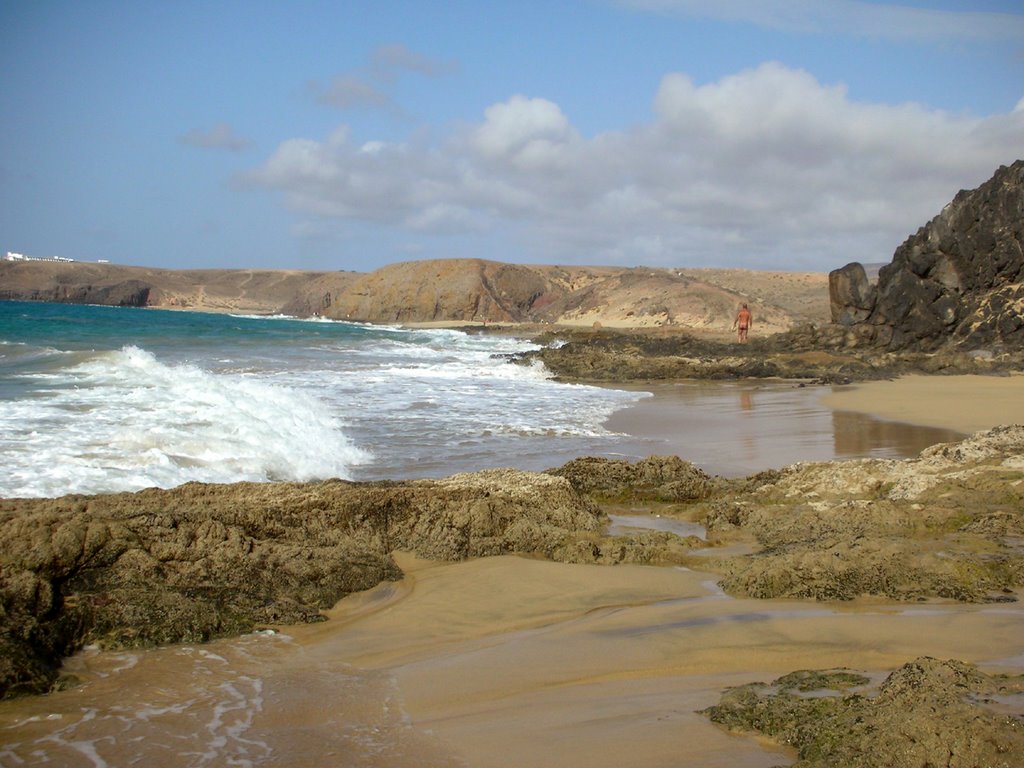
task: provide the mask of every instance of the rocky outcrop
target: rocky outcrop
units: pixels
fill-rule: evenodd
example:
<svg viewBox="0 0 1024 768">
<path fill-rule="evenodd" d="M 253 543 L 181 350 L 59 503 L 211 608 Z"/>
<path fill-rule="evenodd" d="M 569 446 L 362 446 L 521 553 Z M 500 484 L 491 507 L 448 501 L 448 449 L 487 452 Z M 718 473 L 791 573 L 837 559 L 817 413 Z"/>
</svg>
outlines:
<svg viewBox="0 0 1024 768">
<path fill-rule="evenodd" d="M 988 676 L 969 663 L 921 657 L 893 671 L 880 686 L 871 686 L 867 677 L 850 670 L 800 671 L 783 676 L 769 684 L 755 683 L 728 690 L 718 704 L 704 711 L 712 721 L 734 730 L 757 733 L 798 750 L 800 768 L 843 766 L 847 768 L 918 768 L 928 766 L 1013 768 L 1020 765 L 1024 749 L 1024 726 L 1019 715 L 1009 715 L 998 700 L 1024 695 L 1024 676 Z"/>
<path fill-rule="evenodd" d="M 677 332 L 657 331 L 618 331 L 614 329 L 562 331 L 538 335 L 544 347 L 516 356 L 516 361 L 527 364 L 539 360 L 562 381 L 649 381 L 683 379 L 787 378 L 832 383 L 889 378 L 907 373 L 994 373 L 1024 369 L 1024 350 L 980 355 L 957 349 L 928 353 L 912 350 L 880 350 L 871 343 L 872 329 L 864 324 L 849 327 L 834 324 L 821 326 L 804 326 L 771 337 L 753 339 L 748 343 L 718 342 Z"/>
<path fill-rule="evenodd" d="M 877 290 L 867 288 L 853 264 L 830 274 L 833 321 L 846 324 L 863 323 L 870 331 L 867 342 L 892 349 L 914 348 L 929 351 L 950 343 L 973 349 L 996 347 L 1024 348 L 1024 159 L 998 169 L 991 179 L 975 189 L 958 193 L 942 212 L 907 240 L 895 252 L 891 263 L 880 270 Z"/>
<path fill-rule="evenodd" d="M 86 642 L 117 646 L 204 640 L 249 631 L 258 625 L 312 621 L 344 595 L 401 576 L 389 553 L 400 548 L 427 558 L 451 560 L 512 552 L 548 555 L 601 528 L 600 511 L 560 477 L 509 470 L 494 470 L 437 480 L 362 484 L 334 481 L 306 484 L 185 485 L 175 489 L 103 496 L 0 500 L 0 695 L 46 691 L 55 681 L 60 660 Z"/>
<path fill-rule="evenodd" d="M 60 283 L 50 286 L 21 290 L 16 290 L 10 287 L 0 288 L 0 300 L 45 301 L 49 302 L 114 306 L 144 307 L 150 305 L 152 297 L 157 293 L 149 283 L 135 278 L 109 284 L 92 284 Z"/>
<path fill-rule="evenodd" d="M 709 476 L 691 463 L 674 456 L 668 457 L 652 456 L 636 462 L 595 457 L 582 457 L 571 461 L 559 468 L 548 470 L 548 474 L 566 478 L 580 492 L 606 500 L 610 498 L 649 499 L 661 501 L 685 501 L 701 499 L 708 495 L 713 483 Z"/>
<path fill-rule="evenodd" d="M 938 598 L 972 602 L 1014 601 L 1014 590 L 1024 584 L 1024 555 L 1015 532 L 1024 530 L 1024 426 L 997 427 L 957 443 L 934 446 L 912 460 L 865 459 L 840 462 L 803 463 L 750 478 L 742 492 L 726 492 L 709 503 L 705 523 L 709 531 L 723 533 L 727 540 L 734 531 L 755 537 L 759 551 L 720 563 L 724 576 L 720 585 L 731 594 L 760 598 L 807 598 L 821 600 L 849 600 L 866 594 L 904 601 Z"/>
<path fill-rule="evenodd" d="M 863 322 L 868 318 L 875 305 L 877 297 L 875 289 L 869 282 L 865 267 L 859 263 L 854 262 L 829 273 L 830 309 L 833 323 L 848 326 Z"/>
</svg>

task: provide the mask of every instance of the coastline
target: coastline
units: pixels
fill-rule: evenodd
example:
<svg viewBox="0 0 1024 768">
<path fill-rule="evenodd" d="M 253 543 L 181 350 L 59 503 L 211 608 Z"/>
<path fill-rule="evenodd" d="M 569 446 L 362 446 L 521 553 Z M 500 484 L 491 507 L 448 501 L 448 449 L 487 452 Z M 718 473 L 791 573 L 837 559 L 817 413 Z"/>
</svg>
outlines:
<svg viewBox="0 0 1024 768">
<path fill-rule="evenodd" d="M 83 685 L 59 694 L 0 705 L 0 723 L 29 756 L 32 742 L 72 754 L 77 744 L 131 749 L 170 729 L 191 734 L 193 721 L 210 722 L 232 756 L 263 747 L 298 768 L 353 749 L 343 734 L 360 731 L 382 740 L 381 767 L 413 765 L 426 754 L 431 765 L 489 768 L 556 762 L 569 768 L 679 763 L 766 768 L 790 761 L 793 750 L 722 729 L 705 715 L 725 690 L 806 668 L 854 667 L 878 682 L 892 669 L 926 654 L 1016 674 L 1024 667 L 1024 612 L 1020 580 L 980 585 L 972 597 L 951 597 L 942 570 L 965 533 L 960 512 L 974 516 L 990 537 L 971 539 L 973 551 L 956 553 L 965 571 L 1003 557 L 997 528 L 1019 509 L 1021 486 L 1013 474 L 960 485 L 958 479 L 921 500 L 931 526 L 947 512 L 953 521 L 933 543 L 894 540 L 893 531 L 914 531 L 921 517 L 906 498 L 884 494 L 927 485 L 935 467 L 911 461 L 842 461 L 851 457 L 900 458 L 1019 413 L 1012 402 L 1024 377 L 913 376 L 893 381 L 831 387 L 769 377 L 734 380 L 669 379 L 652 383 L 604 381 L 599 385 L 655 394 L 611 416 L 608 427 L 652 440 L 637 442 L 637 453 L 679 454 L 713 474 L 720 494 L 713 503 L 652 500 L 626 485 L 598 503 L 608 514 L 669 517 L 705 528 L 704 542 L 616 534 L 567 523 L 564 532 L 543 532 L 560 514 L 548 488 L 524 505 L 539 516 L 519 540 L 488 534 L 503 547 L 450 556 L 430 547 L 476 537 L 465 520 L 425 511 L 422 539 L 392 539 L 399 503 L 384 499 L 386 484 L 352 507 L 371 517 L 345 526 L 332 519 L 292 550 L 264 560 L 290 569 L 336 562 L 334 552 L 307 558 L 311 543 L 349 529 L 370 540 L 381 529 L 380 572 L 329 609 L 334 597 L 308 612 L 331 620 L 294 626 L 295 616 L 277 614 L 277 635 L 245 634 L 203 645 L 190 641 L 150 651 L 84 652 L 67 664 Z M 173 559 L 191 563 L 200 544 L 218 552 L 264 523 L 235 534 L 242 498 L 286 489 L 236 484 L 171 492 L 157 507 L 180 523 L 188 517 L 188 492 L 211 518 L 200 536 L 154 532 L 153 552 L 189 542 Z M 424 509 L 448 493 L 468 520 L 493 521 L 498 498 L 528 479 L 526 475 L 492 491 L 479 487 L 428 491 L 411 507 Z M 310 485 L 296 484 L 297 520 L 309 521 L 312 509 L 337 511 L 338 504 Z M 225 605 L 238 606 L 243 593 L 220 564 L 204 574 L 204 590 L 226 589 Z M 220 719 L 224 700 L 201 698 L 210 691 L 240 691 L 251 682 L 254 694 L 229 702 L 238 719 Z M 783 544 L 740 563 L 763 533 Z M 323 578 L 315 570 L 285 590 L 289 597 Z M 132 519 L 143 518 L 140 495 L 122 499 Z M 759 588 L 793 582 L 794 592 L 758 595 Z M 778 474 L 761 470 L 804 462 L 821 462 Z M 615 568 L 585 560 L 596 552 L 617 560 Z M 286 531 L 272 530 L 266 546 L 279 546 Z M 191 668 L 201 675 L 193 690 L 183 684 Z M 407 501 L 418 485 L 411 483 L 393 498 Z M 142 762 L 123 752 L 108 764 Z M 98 713 L 95 722 L 81 716 L 86 702 Z M 790 555 L 807 531 L 818 537 Z M 285 509 L 276 502 L 253 504 L 261 511 Z M 55 499 L 54 515 L 74 511 Z M 68 606 L 82 600 L 72 585 Z M 963 579 L 970 588 L 990 576 Z M 900 595 L 877 588 L 896 584 Z M 921 571 L 899 569 L 922 561 Z M 717 450 L 719 467 L 706 461 Z"/>
<path fill-rule="evenodd" d="M 985 439 L 962 451 L 973 463 L 965 468 L 957 450 L 916 470 L 916 462 L 834 462 L 793 468 L 788 485 L 780 477 L 723 482 L 724 495 L 709 506 L 654 502 L 632 493 L 628 513 L 699 519 L 707 527 L 709 545 L 675 540 L 679 560 L 621 560 L 613 567 L 572 558 L 593 550 L 595 531 L 558 563 L 528 549 L 441 562 L 396 541 L 390 554 L 400 572 L 363 591 L 353 591 L 324 613 L 329 621 L 287 626 L 198 646 L 192 642 L 152 650 L 88 651 L 69 660 L 68 669 L 82 684 L 57 694 L 0 703 L 0 724 L 12 738 L 12 754 L 29 755 L 36 744 L 68 757 L 84 746 L 115 744 L 124 763 L 135 753 L 169 728 L 191 734 L 195 722 L 210 722 L 210 737 L 224 738 L 226 754 L 249 755 L 254 748 L 278 755 L 280 765 L 298 767 L 353 750 L 351 734 L 372 734 L 381 767 L 397 768 L 429 754 L 430 765 L 493 768 L 557 763 L 572 768 L 675 765 L 681 760 L 709 767 L 770 768 L 795 759 L 794 749 L 719 727 L 705 714 L 726 690 L 803 669 L 849 668 L 864 673 L 876 686 L 895 668 L 926 656 L 975 664 L 987 673 L 1019 675 L 1024 665 L 1024 612 L 1020 584 L 1008 579 L 995 600 L 950 597 L 941 591 L 946 568 L 977 561 L 975 547 L 993 547 L 998 538 L 976 540 L 961 551 L 943 535 L 943 515 L 962 530 L 962 510 L 988 525 L 1007 513 L 982 514 L 1020 491 L 1014 476 L 985 461 Z M 786 545 L 743 561 L 755 535 L 797 533 L 796 543 L 816 529 L 824 534 L 784 561 Z M 953 482 L 927 497 L 930 526 L 939 525 L 936 543 L 920 542 L 916 496 L 940 479 L 937 469 Z M 600 540 L 606 552 L 657 550 L 670 534 Z M 757 594 L 752 584 L 784 585 L 797 571 L 817 593 Z M 237 516 L 237 498 L 214 503 L 207 488 L 195 487 L 205 515 L 222 508 Z M 900 599 L 861 580 L 872 575 L 907 592 Z M 220 691 L 232 691 L 230 719 L 222 720 Z M 544 519 L 553 504 L 530 498 L 527 505 Z M 305 520 L 309 515 L 302 485 L 293 487 Z M 426 515 L 423 520 L 444 542 L 453 540 Z M 901 572 L 904 562 L 926 562 L 922 571 Z M 232 537 L 213 532 L 215 550 Z M 732 514 L 742 507 L 753 513 L 746 521 Z M 833 588 L 853 586 L 853 594 L 841 597 Z M 246 492 L 260 494 L 273 490 L 256 484 Z M 981 592 L 995 591 L 979 578 Z M 395 516 L 395 504 L 380 507 Z M 931 546 L 942 551 L 928 561 Z"/>
</svg>

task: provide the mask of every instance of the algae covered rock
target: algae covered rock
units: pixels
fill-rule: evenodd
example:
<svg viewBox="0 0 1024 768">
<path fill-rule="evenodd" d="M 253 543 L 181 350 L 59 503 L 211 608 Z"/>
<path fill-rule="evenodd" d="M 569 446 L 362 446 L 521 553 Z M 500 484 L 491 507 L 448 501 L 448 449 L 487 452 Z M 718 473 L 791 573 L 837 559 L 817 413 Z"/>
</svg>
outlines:
<svg viewBox="0 0 1024 768">
<path fill-rule="evenodd" d="M 675 456 L 651 456 L 636 462 L 595 457 L 585 457 L 573 460 L 559 468 L 548 470 L 548 474 L 566 478 L 579 492 L 601 496 L 627 496 L 631 498 L 648 498 L 666 501 L 681 501 L 701 499 L 707 496 L 712 486 L 711 478 L 698 467 Z"/>
<path fill-rule="evenodd" d="M 208 485 L 193 482 L 171 490 L 151 489 L 136 493 L 0 501 L 0 695 L 45 691 L 54 683 L 61 658 L 90 641 L 114 647 L 202 641 L 249 631 L 260 625 L 315 621 L 342 596 L 402 576 L 389 553 L 400 548 L 428 558 L 454 560 L 483 555 L 522 552 L 548 555 L 580 535 L 600 528 L 600 512 L 564 479 L 535 473 L 497 470 L 442 479 L 391 483 L 344 482 Z"/>
<path fill-rule="evenodd" d="M 796 464 L 748 485 L 751 489 L 708 504 L 707 528 L 727 537 L 733 529 L 754 537 L 761 549 L 725 562 L 722 588 L 733 594 L 759 598 L 807 598 L 821 600 L 848 600 L 866 594 L 898 600 L 946 599 L 969 602 L 998 602 L 1015 600 L 1014 590 L 1024 583 L 1024 557 L 1015 532 L 1024 529 L 1024 427 L 1017 425 L 986 430 L 962 441 L 930 447 L 914 460 L 870 460 Z"/>
<path fill-rule="evenodd" d="M 841 766 L 852 768 L 920 768 L 927 766 L 1012 768 L 1020 765 L 1024 755 L 1024 721 L 1019 713 L 1007 713 L 1000 701 L 1024 695 L 1024 676 L 989 676 L 962 661 L 922 657 L 895 670 L 876 690 L 866 685 L 870 679 L 851 670 L 804 671 L 779 678 L 769 685 L 755 683 L 726 691 L 718 704 L 704 711 L 712 721 L 734 730 L 758 733 L 798 750 L 798 768 Z"/>
</svg>

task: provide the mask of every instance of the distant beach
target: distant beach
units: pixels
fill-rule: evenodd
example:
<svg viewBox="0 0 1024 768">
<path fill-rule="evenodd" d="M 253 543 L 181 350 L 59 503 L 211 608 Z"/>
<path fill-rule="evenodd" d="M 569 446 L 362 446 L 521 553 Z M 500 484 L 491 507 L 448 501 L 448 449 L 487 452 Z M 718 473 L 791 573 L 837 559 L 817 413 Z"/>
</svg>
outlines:
<svg viewBox="0 0 1024 768">
<path fill-rule="evenodd" d="M 662 382 L 613 386 L 650 392 L 655 396 L 641 400 L 615 412 L 604 424 L 609 430 L 631 434 L 640 442 L 631 449 L 637 455 L 679 455 L 710 473 L 732 477 L 748 475 L 768 468 L 779 468 L 798 461 L 821 461 L 864 457 L 903 458 L 917 455 L 921 450 L 936 443 L 957 440 L 970 431 L 941 426 L 899 418 L 899 398 L 894 395 L 891 399 L 896 415 L 892 420 L 877 417 L 873 412 L 845 406 L 844 399 L 850 388 L 825 385 L 803 385 L 790 381 L 745 380 L 732 382 L 702 381 Z M 907 397 L 915 397 L 915 392 L 907 391 Z"/>
<path fill-rule="evenodd" d="M 910 375 L 889 381 L 864 382 L 849 386 L 833 387 L 832 392 L 822 397 L 822 403 L 837 410 L 870 414 L 878 418 L 970 433 L 1002 424 L 1024 424 L 1024 375 L 1012 374 L 1007 376 L 979 376 L 975 375 L 937 376 Z"/>
</svg>

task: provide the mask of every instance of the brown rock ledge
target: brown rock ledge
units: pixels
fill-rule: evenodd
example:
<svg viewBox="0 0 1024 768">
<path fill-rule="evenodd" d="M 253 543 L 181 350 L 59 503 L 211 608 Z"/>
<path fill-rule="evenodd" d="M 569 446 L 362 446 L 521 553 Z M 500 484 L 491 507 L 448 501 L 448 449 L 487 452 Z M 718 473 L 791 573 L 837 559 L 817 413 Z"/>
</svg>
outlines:
<svg viewBox="0 0 1024 768">
<path fill-rule="evenodd" d="M 719 704 L 704 711 L 713 721 L 734 730 L 758 732 L 780 743 L 796 746 L 800 758 L 793 768 L 824 768 L 831 765 L 852 768 L 919 768 L 929 766 L 1010 768 L 1020 765 L 1024 752 L 1024 720 L 1009 707 L 1000 706 L 1000 699 L 1019 698 L 1024 694 L 1024 676 L 990 676 L 963 662 L 922 657 L 898 668 L 875 690 L 867 678 L 849 670 L 801 671 L 784 676 L 767 685 L 758 682 L 726 691 Z"/>
<path fill-rule="evenodd" d="M 343 482 L 211 485 L 192 483 L 169 490 L 152 489 L 132 494 L 0 500 L 0 695 L 44 691 L 53 684 L 62 658 L 88 643 L 120 647 L 203 640 L 250 631 L 258 625 L 314 621 L 344 595 L 402 575 L 389 554 L 399 548 L 426 558 L 452 560 L 512 552 L 548 555 L 580 533 L 601 528 L 600 511 L 561 477 L 507 470 L 492 470 L 435 480 L 373 483 Z"/>
</svg>

